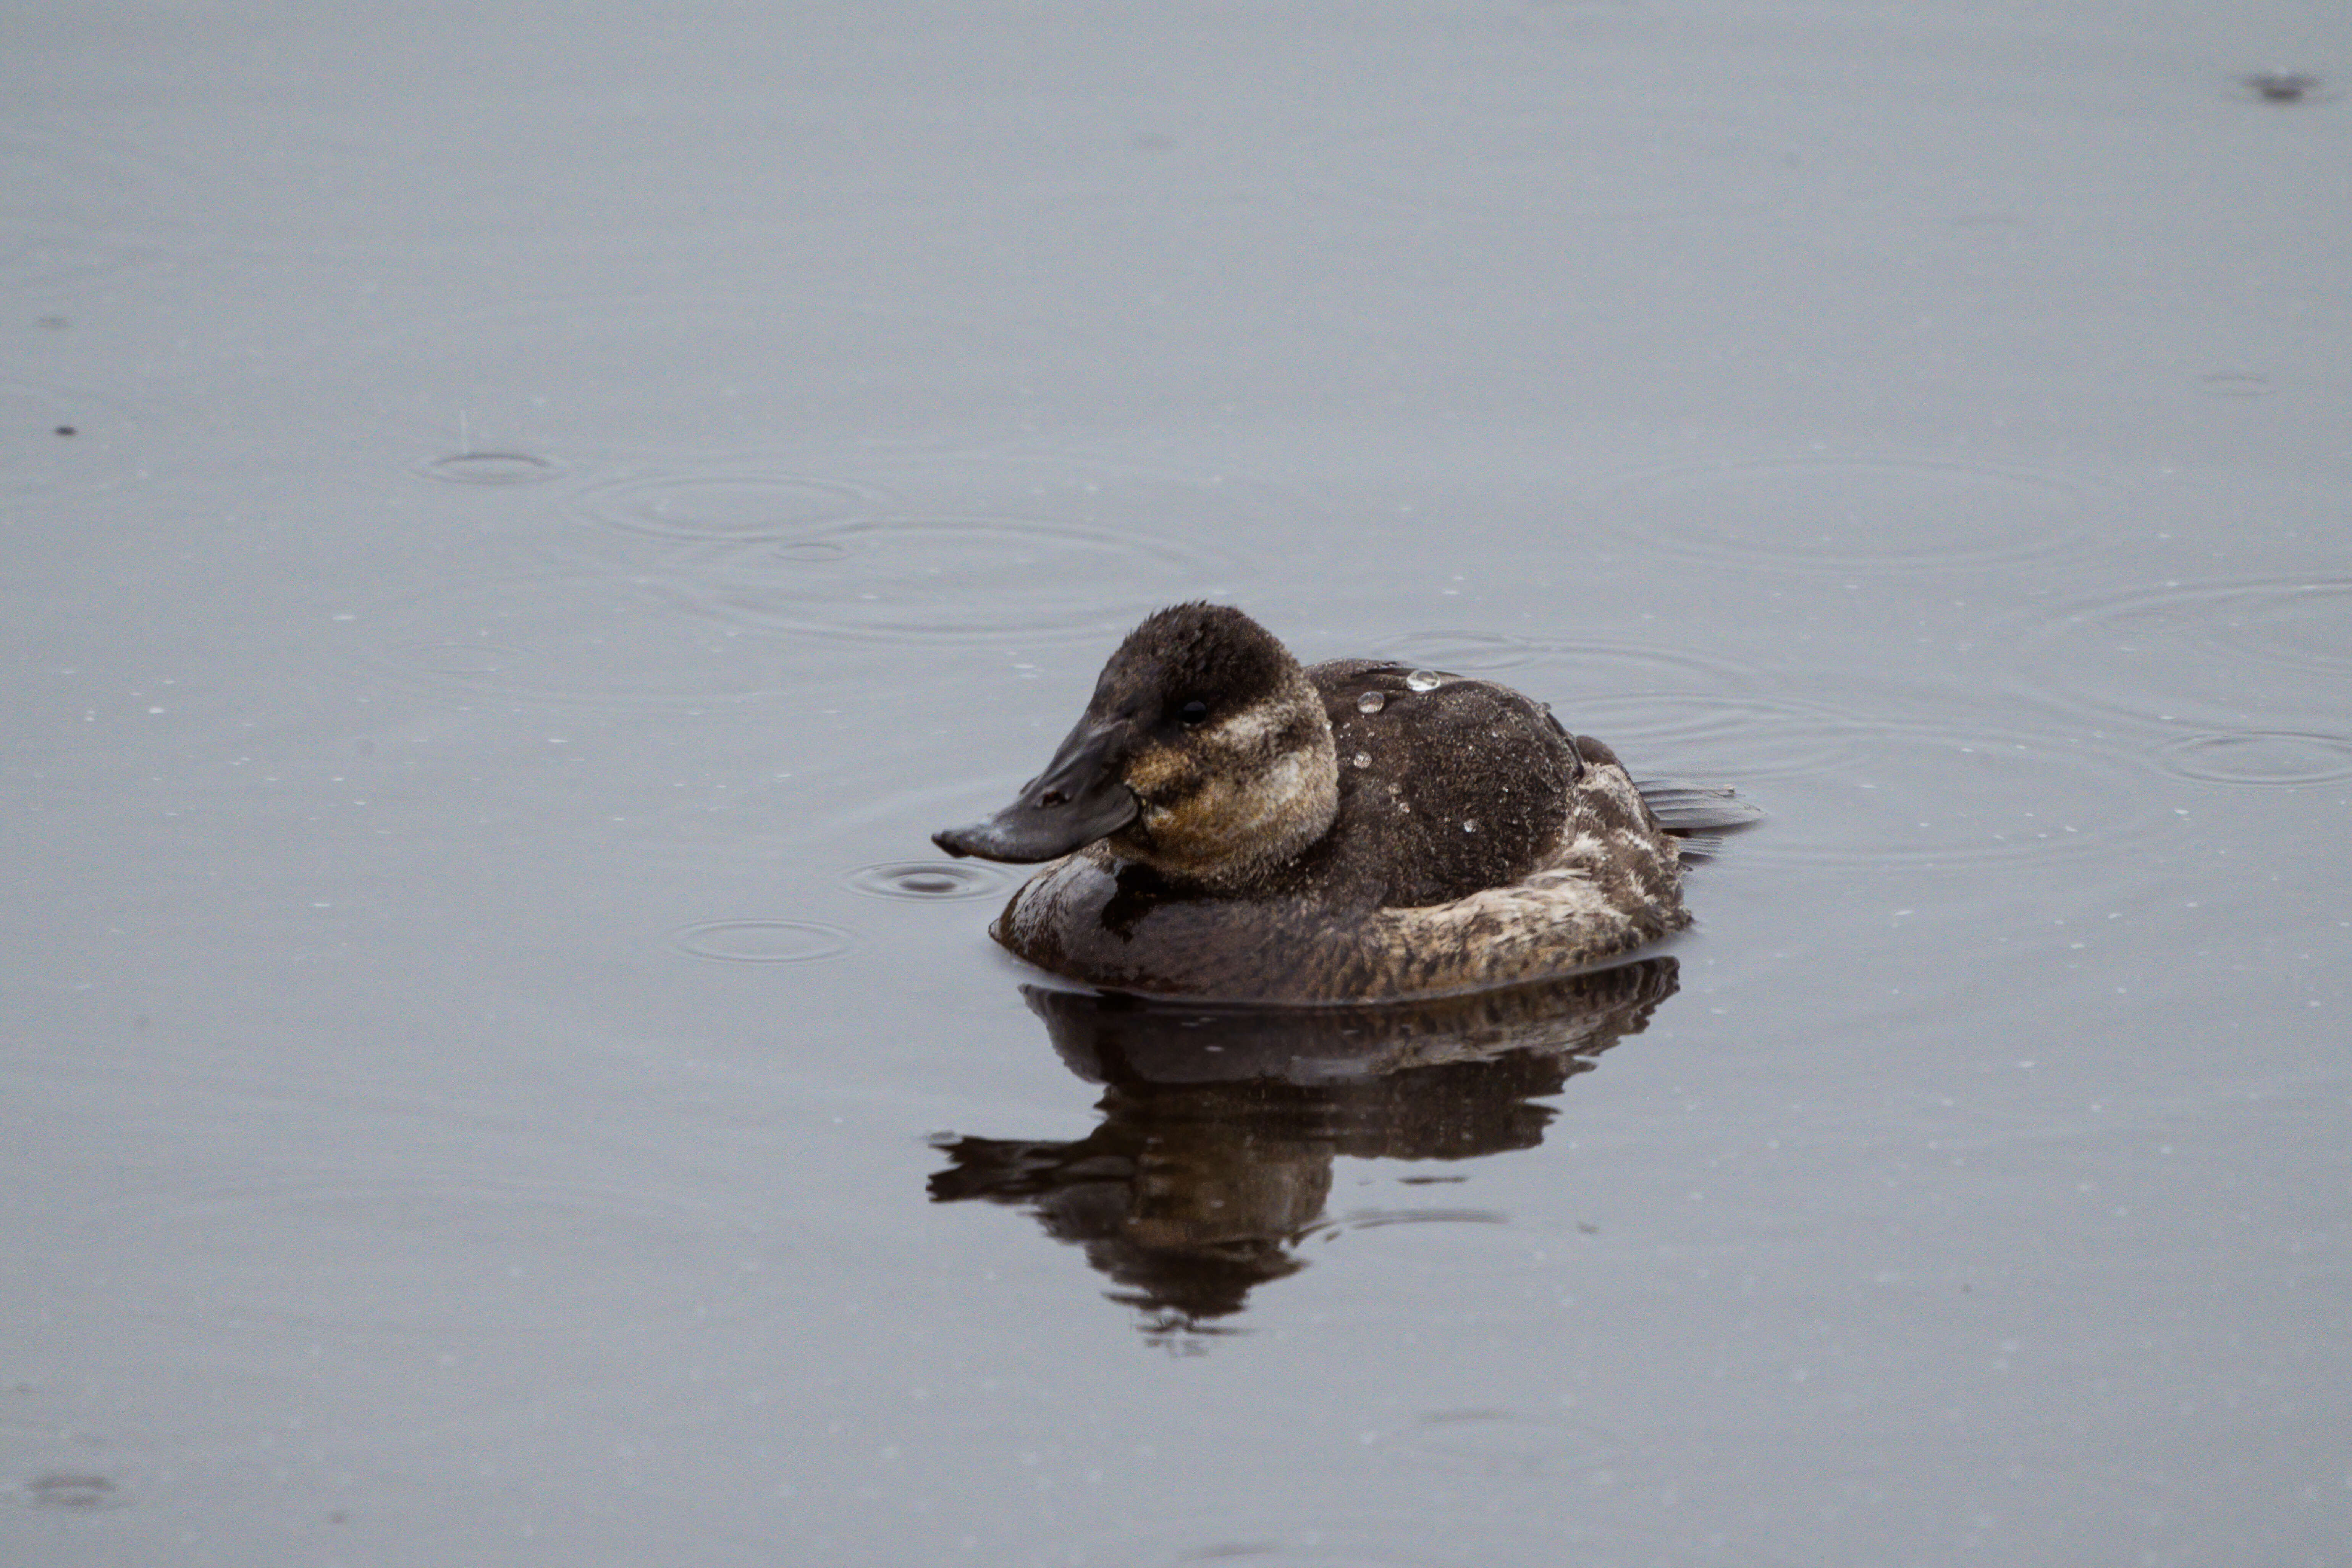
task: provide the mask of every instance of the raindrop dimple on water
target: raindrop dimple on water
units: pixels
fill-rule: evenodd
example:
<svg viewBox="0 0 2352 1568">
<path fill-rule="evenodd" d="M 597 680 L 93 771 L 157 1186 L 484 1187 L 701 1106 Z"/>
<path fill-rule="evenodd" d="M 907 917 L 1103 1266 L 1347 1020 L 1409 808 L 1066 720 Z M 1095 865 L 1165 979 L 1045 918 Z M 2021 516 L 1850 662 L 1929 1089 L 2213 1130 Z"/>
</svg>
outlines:
<svg viewBox="0 0 2352 1568">
<path fill-rule="evenodd" d="M 498 486 L 536 483 L 558 478 L 562 471 L 558 465 L 545 458 L 524 452 L 470 450 L 439 457 L 418 466 L 417 471 L 426 477 L 456 483 Z"/>
<path fill-rule="evenodd" d="M 943 861 L 887 862 L 858 868 L 845 879 L 845 885 L 855 891 L 875 897 L 919 900 L 964 899 L 988 896 L 1002 891 L 1006 875 L 993 867 L 975 867 Z"/>
<path fill-rule="evenodd" d="M 1379 690 L 1362 692 L 1357 700 L 1357 707 L 1360 711 L 1367 714 L 1380 712 L 1385 707 L 1385 695 Z"/>
<path fill-rule="evenodd" d="M 1405 678 L 1405 686 L 1413 692 L 1424 692 L 1433 689 L 1443 683 L 1443 677 L 1433 671 L 1426 669 L 1415 669 Z"/>
</svg>

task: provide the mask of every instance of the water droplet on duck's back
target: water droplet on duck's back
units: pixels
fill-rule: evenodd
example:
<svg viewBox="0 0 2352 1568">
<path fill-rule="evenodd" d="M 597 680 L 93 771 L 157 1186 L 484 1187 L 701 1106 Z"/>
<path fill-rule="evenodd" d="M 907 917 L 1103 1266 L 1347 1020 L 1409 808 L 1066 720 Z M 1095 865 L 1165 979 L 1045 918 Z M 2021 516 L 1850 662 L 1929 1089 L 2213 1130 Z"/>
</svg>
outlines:
<svg viewBox="0 0 2352 1568">
<path fill-rule="evenodd" d="M 1435 672 L 1426 669 L 1415 669 L 1405 677 L 1405 684 L 1409 690 L 1419 693 L 1433 689 L 1443 683 L 1444 678 Z"/>
<path fill-rule="evenodd" d="M 1378 690 L 1368 690 L 1359 696 L 1356 705 L 1359 711 L 1369 714 L 1380 712 L 1385 707 L 1385 695 Z"/>
</svg>

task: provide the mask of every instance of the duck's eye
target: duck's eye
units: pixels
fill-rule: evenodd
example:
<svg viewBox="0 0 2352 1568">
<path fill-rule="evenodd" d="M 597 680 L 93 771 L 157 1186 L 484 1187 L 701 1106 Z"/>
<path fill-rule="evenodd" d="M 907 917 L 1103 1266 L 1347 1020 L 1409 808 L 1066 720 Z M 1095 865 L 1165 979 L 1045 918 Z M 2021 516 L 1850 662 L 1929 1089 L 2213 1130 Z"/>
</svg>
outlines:
<svg viewBox="0 0 2352 1568">
<path fill-rule="evenodd" d="M 1196 727 L 1207 720 L 1210 713 L 1207 702 L 1198 700 L 1192 700 L 1182 704 L 1178 710 L 1177 716 L 1181 724 L 1187 728 Z"/>
</svg>

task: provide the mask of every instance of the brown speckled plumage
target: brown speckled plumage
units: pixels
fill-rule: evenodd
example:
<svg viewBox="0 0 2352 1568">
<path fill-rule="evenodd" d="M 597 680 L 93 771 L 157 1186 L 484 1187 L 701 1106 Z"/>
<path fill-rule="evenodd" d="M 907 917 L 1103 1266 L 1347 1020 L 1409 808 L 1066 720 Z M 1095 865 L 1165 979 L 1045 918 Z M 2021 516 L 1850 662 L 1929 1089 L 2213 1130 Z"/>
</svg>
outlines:
<svg viewBox="0 0 2352 1568">
<path fill-rule="evenodd" d="M 1500 685 L 1446 675 L 1434 685 L 1403 665 L 1344 659 L 1300 670 L 1272 637 L 1237 612 L 1184 605 L 1149 620 L 1114 657 L 1079 731 L 1123 721 L 1136 732 L 1117 749 L 1139 797 L 1138 820 L 1053 863 L 1016 891 L 992 931 L 1008 949 L 1043 969 L 1106 988 L 1160 994 L 1301 1002 L 1373 1001 L 1524 983 L 1608 960 L 1686 925 L 1676 845 L 1610 749 L 1569 734 L 1541 704 Z M 1337 812 L 1293 855 L 1196 879 L 1151 866 L 1150 826 L 1232 794 L 1219 774 L 1262 767 L 1309 773 L 1299 758 L 1337 772 Z M 1221 700 L 1213 668 L 1245 693 L 1188 730 L 1159 719 L 1200 697 Z M 1314 790 L 1297 784 L 1301 819 L 1329 810 L 1329 773 L 1317 771 Z M 940 841 L 962 853 L 971 829 Z"/>
</svg>

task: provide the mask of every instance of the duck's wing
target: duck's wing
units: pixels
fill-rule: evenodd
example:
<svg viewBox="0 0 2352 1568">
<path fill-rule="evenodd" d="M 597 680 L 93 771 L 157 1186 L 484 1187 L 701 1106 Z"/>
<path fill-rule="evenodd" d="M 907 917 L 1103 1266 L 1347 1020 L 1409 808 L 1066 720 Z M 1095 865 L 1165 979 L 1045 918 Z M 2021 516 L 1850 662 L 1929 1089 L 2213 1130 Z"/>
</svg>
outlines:
<svg viewBox="0 0 2352 1568">
<path fill-rule="evenodd" d="M 1360 893 L 1381 908 L 1418 907 L 1447 902 L 1483 889 L 1508 886 L 1535 869 L 1558 845 L 1580 763 L 1553 720 L 1532 699 L 1492 683 L 1381 661 L 1342 660 L 1314 666 L 1307 672 L 1324 700 L 1339 762 L 1340 817 L 1316 867 L 1327 902 Z"/>
<path fill-rule="evenodd" d="M 1748 826 L 1764 816 L 1760 808 L 1740 797 L 1729 787 L 1704 785 L 1685 780 L 1635 780 L 1635 787 L 1664 829 L 1677 836 L 1714 832 Z"/>
</svg>

